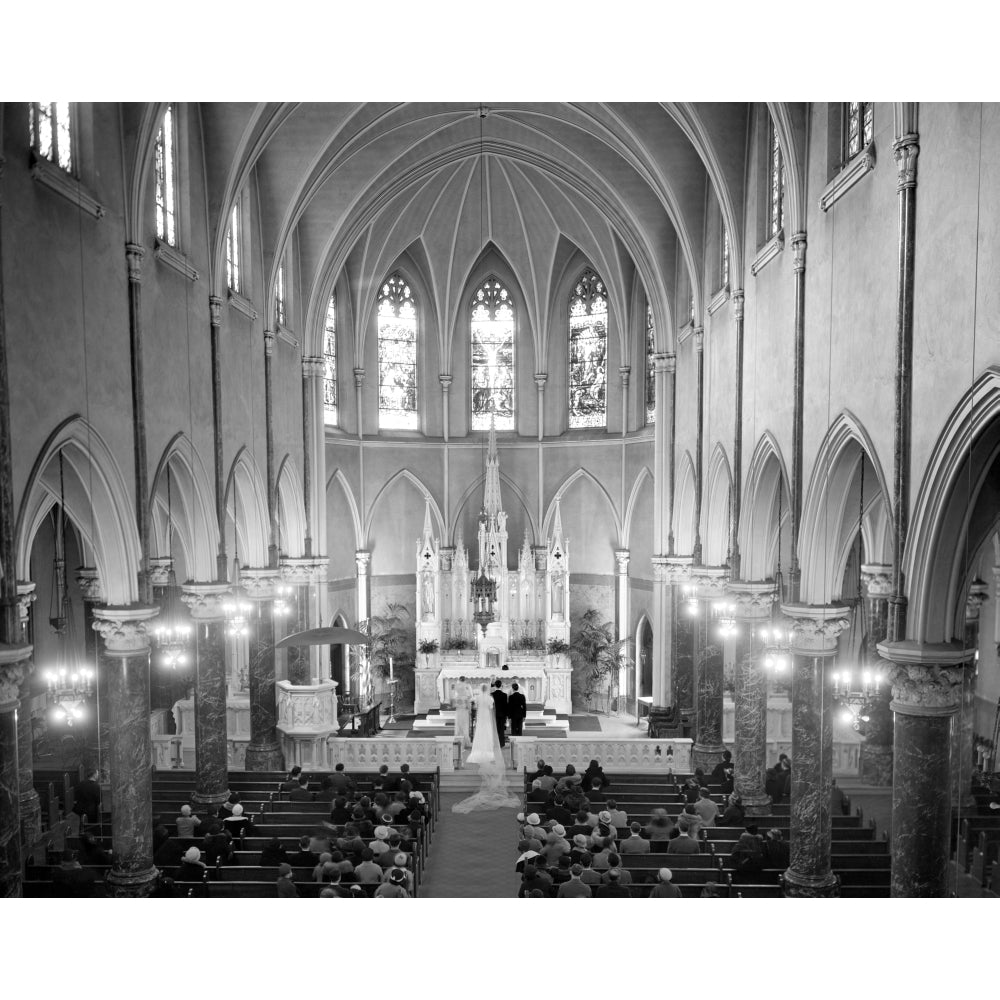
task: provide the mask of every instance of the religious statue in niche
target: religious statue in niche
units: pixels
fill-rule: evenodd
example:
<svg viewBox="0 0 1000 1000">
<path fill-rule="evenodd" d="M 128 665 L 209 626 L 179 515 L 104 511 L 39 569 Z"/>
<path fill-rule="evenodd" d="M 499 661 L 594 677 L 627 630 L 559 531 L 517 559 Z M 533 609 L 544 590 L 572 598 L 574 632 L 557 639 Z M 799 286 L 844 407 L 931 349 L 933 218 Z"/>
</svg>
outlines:
<svg viewBox="0 0 1000 1000">
<path fill-rule="evenodd" d="M 565 584 L 564 573 L 558 572 L 553 575 L 552 590 L 552 610 L 553 616 L 562 616 L 563 612 L 564 590 Z"/>
<path fill-rule="evenodd" d="M 426 571 L 422 574 L 421 593 L 421 600 L 423 617 L 425 620 L 434 618 L 435 606 L 434 583 L 433 575 L 430 571 Z"/>
</svg>

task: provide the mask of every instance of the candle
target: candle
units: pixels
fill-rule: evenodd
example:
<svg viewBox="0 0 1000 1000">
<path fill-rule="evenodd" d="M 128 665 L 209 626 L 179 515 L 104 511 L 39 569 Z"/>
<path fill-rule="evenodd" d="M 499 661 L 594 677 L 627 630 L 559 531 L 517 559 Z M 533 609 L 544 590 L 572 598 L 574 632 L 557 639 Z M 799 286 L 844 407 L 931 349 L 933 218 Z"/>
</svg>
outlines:
<svg viewBox="0 0 1000 1000">
<path fill-rule="evenodd" d="M 393 678 L 393 674 L 394 668 L 393 659 L 390 655 L 389 660 L 389 679 L 392 680 Z"/>
</svg>

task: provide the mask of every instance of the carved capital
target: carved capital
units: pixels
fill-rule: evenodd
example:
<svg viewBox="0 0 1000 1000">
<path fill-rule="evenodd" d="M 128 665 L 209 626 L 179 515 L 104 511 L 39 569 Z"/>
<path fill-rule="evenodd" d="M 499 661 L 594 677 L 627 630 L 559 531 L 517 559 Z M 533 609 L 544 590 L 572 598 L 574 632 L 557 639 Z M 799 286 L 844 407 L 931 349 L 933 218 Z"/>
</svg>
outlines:
<svg viewBox="0 0 1000 1000">
<path fill-rule="evenodd" d="M 126 258 L 128 273 L 128 278 L 130 282 L 140 282 L 142 277 L 141 272 L 141 264 L 144 253 L 143 247 L 134 243 L 126 243 Z"/>
<path fill-rule="evenodd" d="M 31 604 L 37 599 L 37 594 L 35 593 L 36 585 L 33 581 L 19 581 L 17 584 L 17 595 L 19 621 L 23 627 L 28 621 Z"/>
<path fill-rule="evenodd" d="M 623 387 L 627 388 L 629 384 L 631 368 L 627 365 L 623 365 L 619 367 L 619 374 Z"/>
<path fill-rule="evenodd" d="M 547 373 L 534 373 L 534 380 L 536 385 L 539 390 L 543 390 L 546 384 L 548 376 Z"/>
<path fill-rule="evenodd" d="M 153 557 L 149 559 L 150 567 L 148 577 L 150 584 L 155 587 L 169 587 L 171 575 L 173 568 L 173 560 L 169 557 Z"/>
<path fill-rule="evenodd" d="M 357 550 L 355 554 L 357 572 L 359 576 L 363 576 L 367 575 L 370 567 L 371 556 L 371 552 L 367 550 Z"/>
<path fill-rule="evenodd" d="M 221 320 L 223 300 L 221 297 L 213 295 L 209 297 L 210 313 L 210 325 L 218 328 L 221 324 Z"/>
<path fill-rule="evenodd" d="M 708 599 L 715 599 L 726 594 L 729 571 L 727 567 L 714 567 L 692 566 L 688 578 L 689 585 L 696 587 L 698 591 L 698 597 Z"/>
<path fill-rule="evenodd" d="M 32 667 L 30 660 L 33 648 L 30 644 L 0 644 L 0 711 L 16 708 L 19 702 L 21 685 L 25 678 L 30 674 Z"/>
<path fill-rule="evenodd" d="M 676 372 L 676 355 L 672 353 L 657 353 L 653 355 L 654 369 L 657 374 L 662 373 L 670 374 Z"/>
<path fill-rule="evenodd" d="M 893 154 L 897 169 L 897 192 L 916 186 L 917 168 L 917 161 L 919 153 L 918 137 L 916 133 L 909 133 L 896 140 L 893 144 Z"/>
<path fill-rule="evenodd" d="M 727 593 L 736 605 L 735 617 L 744 620 L 762 620 L 770 617 L 776 596 L 776 589 L 774 584 L 770 582 L 755 583 L 739 581 L 731 581 L 727 587 Z"/>
<path fill-rule="evenodd" d="M 197 621 L 210 622 L 224 620 L 225 616 L 223 605 L 231 596 L 231 591 L 229 585 L 225 583 L 187 583 L 182 585 L 181 600 L 189 610 L 191 617 Z"/>
<path fill-rule="evenodd" d="M 356 388 L 360 390 L 362 388 L 365 378 L 365 370 L 362 368 L 354 368 L 353 372 Z"/>
<path fill-rule="evenodd" d="M 280 580 L 280 571 L 268 568 L 256 569 L 240 569 L 240 584 L 248 599 L 255 601 L 264 601 L 272 599 L 274 595 L 274 589 Z"/>
<path fill-rule="evenodd" d="M 696 352 L 701 353 L 703 352 L 703 348 L 704 332 L 703 327 L 697 327 L 693 329 L 694 344 Z"/>
<path fill-rule="evenodd" d="M 807 245 L 806 234 L 803 232 L 794 233 L 791 239 L 791 247 L 793 255 L 793 273 L 799 273 L 804 272 L 806 265 L 806 251 Z"/>
<path fill-rule="evenodd" d="M 880 564 L 864 564 L 862 568 L 862 583 L 868 598 L 886 598 L 892 595 L 892 566 Z"/>
<path fill-rule="evenodd" d="M 453 375 L 446 373 L 440 373 L 438 377 L 443 392 L 446 393 L 449 391 L 453 381 Z"/>
<path fill-rule="evenodd" d="M 266 328 L 263 333 L 265 355 L 269 357 L 273 355 L 275 336 L 274 332 Z"/>
<path fill-rule="evenodd" d="M 964 672 L 975 655 L 974 649 L 965 649 L 961 643 L 928 644 L 908 640 L 878 643 L 878 653 L 887 661 L 887 671 L 892 688 L 891 710 L 901 714 L 929 716 L 953 715 L 961 705 Z"/>
<path fill-rule="evenodd" d="M 828 657 L 836 654 L 838 635 L 850 627 L 850 609 L 845 606 L 819 606 L 792 604 L 782 606 L 781 611 L 789 620 L 788 624 L 791 630 L 791 649 L 793 653 L 808 656 L 817 656 Z"/>
<path fill-rule="evenodd" d="M 156 607 L 113 607 L 105 606 L 94 609 L 94 619 L 93 627 L 103 639 L 106 653 L 130 655 L 141 654 L 149 650 L 149 640 L 147 632 L 148 622 L 159 614 L 160 609 Z"/>
<path fill-rule="evenodd" d="M 692 556 L 678 557 L 658 555 L 652 557 L 654 568 L 654 579 L 660 579 L 671 585 L 683 585 L 690 581 L 692 562 Z M 661 567 L 657 572 L 657 564 Z"/>
<path fill-rule="evenodd" d="M 302 370 L 303 378 L 307 379 L 324 377 L 325 373 L 325 365 L 323 357 L 311 356 L 303 356 L 302 361 Z"/>
<path fill-rule="evenodd" d="M 328 560 L 322 557 L 317 558 L 286 558 L 281 561 L 280 570 L 281 579 L 286 583 L 292 586 L 307 586 L 325 579 L 328 567 Z"/>
<path fill-rule="evenodd" d="M 966 603 L 965 618 L 967 622 L 973 622 L 978 621 L 981 608 L 988 598 L 989 594 L 988 587 L 984 580 L 977 579 L 972 582 Z"/>
<path fill-rule="evenodd" d="M 735 289 L 732 294 L 732 300 L 734 312 L 734 316 L 737 323 L 741 323 L 744 319 L 745 301 L 745 294 L 743 289 Z"/>
<path fill-rule="evenodd" d="M 617 571 L 620 576 L 627 576 L 630 556 L 630 549 L 615 549 L 615 555 Z"/>
</svg>

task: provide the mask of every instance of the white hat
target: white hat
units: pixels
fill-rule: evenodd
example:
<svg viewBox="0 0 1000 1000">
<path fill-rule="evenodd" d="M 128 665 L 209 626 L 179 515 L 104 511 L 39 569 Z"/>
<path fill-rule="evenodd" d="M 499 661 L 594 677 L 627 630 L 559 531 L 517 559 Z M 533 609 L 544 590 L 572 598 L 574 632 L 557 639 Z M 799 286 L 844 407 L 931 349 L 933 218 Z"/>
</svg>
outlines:
<svg viewBox="0 0 1000 1000">
<path fill-rule="evenodd" d="M 374 834 L 376 838 L 380 840 L 384 840 L 388 837 L 389 833 L 388 828 L 384 826 L 379 826 L 374 829 Z"/>
<path fill-rule="evenodd" d="M 526 821 L 528 825 L 537 826 L 540 822 L 540 816 L 536 813 L 532 813 L 527 816 Z"/>
<path fill-rule="evenodd" d="M 661 882 L 670 882 L 672 879 L 672 871 L 668 868 L 660 868 L 658 874 L 658 876 Z"/>
<path fill-rule="evenodd" d="M 201 853 L 197 847 L 192 846 L 188 848 L 183 857 L 183 860 L 187 862 L 196 862 L 200 861 Z"/>
<path fill-rule="evenodd" d="M 237 804 L 233 806 L 232 813 L 234 817 L 238 817 L 243 815 L 244 809 L 241 804 Z"/>
</svg>

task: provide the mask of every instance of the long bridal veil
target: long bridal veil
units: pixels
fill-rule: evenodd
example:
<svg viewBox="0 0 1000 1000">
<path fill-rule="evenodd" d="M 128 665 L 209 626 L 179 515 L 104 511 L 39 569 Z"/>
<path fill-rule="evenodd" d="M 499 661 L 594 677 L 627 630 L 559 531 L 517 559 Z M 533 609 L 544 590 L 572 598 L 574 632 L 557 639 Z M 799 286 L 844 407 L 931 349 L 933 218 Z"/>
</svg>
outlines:
<svg viewBox="0 0 1000 1000">
<path fill-rule="evenodd" d="M 477 764 L 480 777 L 480 788 L 478 792 L 452 806 L 452 811 L 459 813 L 521 807 L 520 798 L 509 795 L 506 786 L 506 765 L 499 742 L 499 738 L 495 722 L 494 703 L 485 684 L 476 700 L 477 712 L 477 722 L 472 751 L 467 762 Z"/>
</svg>

